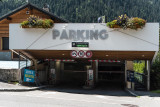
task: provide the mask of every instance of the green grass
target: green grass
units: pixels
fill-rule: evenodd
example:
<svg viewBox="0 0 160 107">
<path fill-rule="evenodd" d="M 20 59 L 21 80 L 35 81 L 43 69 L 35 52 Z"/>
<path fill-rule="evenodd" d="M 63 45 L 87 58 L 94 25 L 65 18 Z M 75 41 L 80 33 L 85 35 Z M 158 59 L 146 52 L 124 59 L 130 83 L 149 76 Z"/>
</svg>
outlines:
<svg viewBox="0 0 160 107">
<path fill-rule="evenodd" d="M 150 92 L 156 93 L 160 93 L 160 90 L 155 90 L 153 91 Z"/>
</svg>

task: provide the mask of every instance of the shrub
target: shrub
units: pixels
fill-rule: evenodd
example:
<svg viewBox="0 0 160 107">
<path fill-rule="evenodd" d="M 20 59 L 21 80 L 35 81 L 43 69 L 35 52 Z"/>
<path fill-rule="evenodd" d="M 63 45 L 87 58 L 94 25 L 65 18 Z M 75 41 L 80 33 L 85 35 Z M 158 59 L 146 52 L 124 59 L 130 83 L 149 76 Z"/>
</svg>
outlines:
<svg viewBox="0 0 160 107">
<path fill-rule="evenodd" d="M 151 89 L 155 89 L 153 90 L 158 89 L 160 89 L 160 50 L 155 60 L 152 65 L 151 70 Z"/>
</svg>

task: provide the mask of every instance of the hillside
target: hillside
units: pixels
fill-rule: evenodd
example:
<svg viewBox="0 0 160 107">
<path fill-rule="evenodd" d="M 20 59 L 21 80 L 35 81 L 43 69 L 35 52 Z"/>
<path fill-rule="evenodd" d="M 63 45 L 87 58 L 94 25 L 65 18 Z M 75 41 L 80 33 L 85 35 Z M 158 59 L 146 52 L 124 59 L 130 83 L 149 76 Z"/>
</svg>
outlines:
<svg viewBox="0 0 160 107">
<path fill-rule="evenodd" d="M 107 20 L 108 21 L 112 20 L 116 17 L 120 15 L 125 13 L 130 17 L 140 17 L 145 19 L 149 22 L 160 22 L 160 0 L 30 0 L 30 2 L 42 8 L 45 3 L 49 4 L 50 6 L 50 11 L 56 15 L 68 20 L 71 22 L 78 22 L 82 23 L 87 22 L 85 23 L 97 22 L 97 18 L 100 16 L 105 15 Z M 1 0 L 4 2 L 0 2 L 0 16 L 1 16 L 7 13 L 23 4 L 25 4 L 25 0 Z"/>
</svg>

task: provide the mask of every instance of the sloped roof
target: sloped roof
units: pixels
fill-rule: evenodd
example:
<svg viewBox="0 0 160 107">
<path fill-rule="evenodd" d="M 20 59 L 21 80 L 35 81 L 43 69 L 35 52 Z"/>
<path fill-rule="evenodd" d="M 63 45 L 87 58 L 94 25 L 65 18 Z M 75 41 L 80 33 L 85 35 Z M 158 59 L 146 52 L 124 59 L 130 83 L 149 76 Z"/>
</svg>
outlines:
<svg viewBox="0 0 160 107">
<path fill-rule="evenodd" d="M 10 12 L 6 14 L 1 17 L 0 16 L 0 21 L 14 14 L 23 9 L 27 7 L 30 7 L 35 9 L 45 14 L 50 16 L 53 21 L 54 19 L 58 20 L 63 23 L 68 23 L 68 21 L 57 16 L 52 13 L 38 7 L 30 3 L 26 3 L 28 4 L 25 4 Z"/>
</svg>

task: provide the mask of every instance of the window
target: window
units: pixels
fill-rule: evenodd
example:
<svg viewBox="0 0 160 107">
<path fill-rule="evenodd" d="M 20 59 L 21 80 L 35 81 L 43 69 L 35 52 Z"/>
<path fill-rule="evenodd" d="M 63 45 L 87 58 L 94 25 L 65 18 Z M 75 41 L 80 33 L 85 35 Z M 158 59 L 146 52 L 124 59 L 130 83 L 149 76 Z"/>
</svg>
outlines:
<svg viewBox="0 0 160 107">
<path fill-rule="evenodd" d="M 9 50 L 9 37 L 2 37 L 2 50 Z"/>
</svg>

